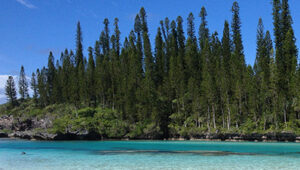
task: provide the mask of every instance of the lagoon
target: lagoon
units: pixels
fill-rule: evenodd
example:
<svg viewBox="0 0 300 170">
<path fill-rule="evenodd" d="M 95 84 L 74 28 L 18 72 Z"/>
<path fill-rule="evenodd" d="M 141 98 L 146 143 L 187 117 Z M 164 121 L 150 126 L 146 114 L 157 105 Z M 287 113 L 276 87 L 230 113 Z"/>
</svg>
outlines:
<svg viewBox="0 0 300 170">
<path fill-rule="evenodd" d="M 300 143 L 270 143 L 248 142 L 213 142 L 191 141 L 34 141 L 7 139 L 0 139 L 0 169 L 6 170 L 15 169 L 89 169 L 180 169 L 273 169 L 300 169 Z"/>
</svg>

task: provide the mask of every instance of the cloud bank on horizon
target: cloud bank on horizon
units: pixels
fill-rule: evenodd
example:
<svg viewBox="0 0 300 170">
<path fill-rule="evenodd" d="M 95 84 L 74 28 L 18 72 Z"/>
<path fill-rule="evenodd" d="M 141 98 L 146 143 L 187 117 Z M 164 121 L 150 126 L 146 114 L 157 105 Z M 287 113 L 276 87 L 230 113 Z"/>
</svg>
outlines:
<svg viewBox="0 0 300 170">
<path fill-rule="evenodd" d="M 7 98 L 5 94 L 5 88 L 7 80 L 10 75 L 0 75 L 0 104 L 3 104 L 7 102 Z M 17 92 L 18 94 L 18 76 L 13 76 L 16 87 Z M 27 81 L 29 86 L 30 86 L 30 77 L 27 77 Z M 29 87 L 28 91 L 29 89 L 29 94 L 32 95 L 32 93 L 33 93 L 31 89 Z M 19 98 L 19 93 L 18 96 Z"/>
</svg>

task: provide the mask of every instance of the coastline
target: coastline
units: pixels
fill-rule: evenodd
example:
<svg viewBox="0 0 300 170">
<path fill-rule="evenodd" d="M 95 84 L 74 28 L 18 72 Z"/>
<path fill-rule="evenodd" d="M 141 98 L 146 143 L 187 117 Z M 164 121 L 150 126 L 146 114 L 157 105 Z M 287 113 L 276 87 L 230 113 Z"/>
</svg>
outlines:
<svg viewBox="0 0 300 170">
<path fill-rule="evenodd" d="M 43 117 L 42 119 L 32 118 L 21 119 L 17 117 L 17 118 L 11 115 L 9 116 L 0 116 L 0 138 L 15 138 L 31 140 L 59 141 L 64 140 L 66 141 L 71 140 L 134 140 L 160 140 L 181 141 L 185 140 L 198 141 L 221 141 L 240 142 L 244 141 L 261 142 L 295 142 L 300 143 L 300 135 L 292 132 L 283 131 L 279 132 L 261 133 L 250 133 L 246 134 L 238 133 L 209 133 L 205 132 L 193 135 L 182 136 L 178 135 L 172 135 L 168 138 L 164 138 L 163 136 L 142 134 L 136 137 L 124 136 L 110 136 L 86 129 L 77 129 L 67 128 L 63 131 L 57 132 L 50 130 L 53 126 L 54 117 Z"/>
<path fill-rule="evenodd" d="M 19 139 L 33 140 L 42 141 L 72 141 L 76 140 L 99 141 L 110 141 L 119 140 L 123 141 L 138 140 L 153 140 L 176 141 L 212 141 L 216 142 L 220 141 L 233 142 L 291 142 L 300 143 L 300 136 L 292 133 L 285 133 L 287 132 L 279 133 L 257 134 L 258 133 L 246 134 L 231 133 L 219 134 L 207 134 L 199 135 L 196 137 L 181 137 L 159 138 L 130 138 L 126 137 L 122 138 L 111 138 L 102 136 L 99 134 L 92 133 L 80 134 L 71 133 L 61 134 L 39 133 L 41 132 L 34 133 L 31 131 L 15 131 L 17 132 L 8 133 L 0 132 L 0 138 Z"/>
</svg>

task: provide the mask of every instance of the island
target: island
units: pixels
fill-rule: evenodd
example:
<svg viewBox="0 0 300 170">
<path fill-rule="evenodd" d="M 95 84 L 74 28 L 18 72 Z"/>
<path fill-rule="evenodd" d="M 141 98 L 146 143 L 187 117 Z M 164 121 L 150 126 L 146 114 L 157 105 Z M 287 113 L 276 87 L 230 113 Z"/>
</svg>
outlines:
<svg viewBox="0 0 300 170">
<path fill-rule="evenodd" d="M 21 65 L 20 76 L 8 76 L 5 92 L 8 102 L 0 106 L 0 137 L 18 138 L 36 140 L 117 140 L 145 139 L 170 140 L 208 140 L 231 141 L 281 141 L 300 142 L 300 68 L 298 64 L 298 50 L 294 33 L 292 17 L 287 0 L 273 0 L 273 31 L 265 30 L 262 17 L 258 21 L 256 39 L 256 59 L 253 65 L 246 65 L 241 27 L 240 8 L 238 2 L 234 2 L 231 9 L 232 15 L 231 21 L 224 21 L 223 32 L 219 33 L 215 31 L 209 30 L 206 9 L 202 7 L 199 14 L 200 23 L 196 25 L 194 13 L 190 13 L 186 20 L 180 16 L 175 19 L 166 18 L 160 21 L 154 41 L 151 42 L 146 10 L 142 7 L 136 16 L 130 33 L 122 39 L 119 27 L 119 19 L 115 18 L 112 23 L 106 18 L 103 22 L 103 28 L 94 45 L 88 47 L 88 55 L 84 54 L 82 30 L 80 22 L 77 23 L 75 50 L 69 49 L 62 51 L 60 56 L 54 57 L 53 52 L 49 53 L 47 66 L 37 69 L 31 75 L 30 82 L 25 72 L 25 68 Z M 30 87 L 32 94 L 28 93 Z"/>
</svg>

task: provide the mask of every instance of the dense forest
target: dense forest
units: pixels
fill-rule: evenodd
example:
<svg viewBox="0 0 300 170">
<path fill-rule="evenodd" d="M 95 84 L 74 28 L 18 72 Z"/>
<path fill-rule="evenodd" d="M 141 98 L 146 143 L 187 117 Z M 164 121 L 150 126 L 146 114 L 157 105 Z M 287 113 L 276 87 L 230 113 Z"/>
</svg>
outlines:
<svg viewBox="0 0 300 170">
<path fill-rule="evenodd" d="M 72 119 L 82 117 L 76 121 L 80 125 L 85 124 L 89 129 L 101 131 L 115 129 L 115 135 L 109 136 L 135 136 L 144 135 L 169 137 L 173 136 L 192 136 L 203 133 L 290 131 L 299 132 L 300 124 L 300 70 L 298 66 L 296 41 L 292 27 L 293 23 L 289 8 L 288 0 L 273 0 L 273 12 L 274 36 L 273 40 L 269 31 L 264 29 L 263 20 L 259 19 L 257 29 L 256 59 L 254 65 L 246 65 L 241 32 L 241 24 L 238 2 L 234 2 L 232 8 L 232 21 L 225 21 L 223 33 L 209 32 L 206 9 L 202 7 L 199 14 L 202 23 L 197 27 L 194 22 L 195 16 L 190 12 L 185 23 L 183 18 L 179 16 L 174 20 L 165 19 L 161 20 L 155 38 L 155 43 L 151 43 L 149 36 L 146 11 L 142 7 L 136 16 L 133 29 L 121 44 L 120 40 L 121 35 L 117 17 L 113 22 L 113 29 L 110 31 L 110 20 L 104 19 L 104 29 L 93 47 L 88 47 L 88 56 L 83 56 L 82 31 L 79 21 L 77 26 L 75 51 L 66 49 L 61 55 L 59 60 L 55 61 L 53 54 L 50 52 L 47 66 L 37 70 L 32 75 L 31 82 L 27 82 L 23 65 L 18 81 L 20 99 L 17 99 L 17 93 L 13 77 L 9 77 L 6 87 L 6 94 L 10 102 L 9 110 L 17 107 L 23 103 L 30 101 L 34 103 L 34 108 L 42 109 L 52 105 L 72 106 L 76 116 L 65 116 L 56 121 L 58 127 L 66 127 L 67 118 Z M 108 114 L 102 114 L 101 121 L 96 121 L 99 110 Z M 28 88 L 32 89 L 33 95 L 29 97 Z M 187 31 L 183 30 L 183 24 L 187 24 Z M 89 120 L 91 124 L 83 123 Z"/>
</svg>

